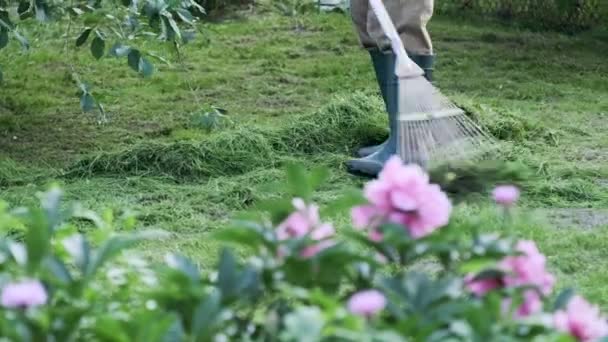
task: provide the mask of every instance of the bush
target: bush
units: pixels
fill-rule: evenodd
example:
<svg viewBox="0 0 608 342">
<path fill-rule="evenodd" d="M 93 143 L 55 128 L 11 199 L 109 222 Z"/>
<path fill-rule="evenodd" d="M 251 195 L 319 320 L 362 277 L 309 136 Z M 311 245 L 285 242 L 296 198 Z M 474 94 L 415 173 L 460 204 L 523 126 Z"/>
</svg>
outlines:
<svg viewBox="0 0 608 342">
<path fill-rule="evenodd" d="M 492 15 L 510 21 L 516 20 L 534 28 L 553 29 L 564 31 L 575 31 L 588 29 L 608 20 L 608 14 L 606 4 L 600 0 L 458 0 L 441 2 L 437 6 L 438 12 L 459 13 L 475 12 L 485 15 Z"/>
<path fill-rule="evenodd" d="M 322 169 L 308 173 L 297 167 L 287 168 L 287 198 L 260 204 L 257 211 L 243 216 L 231 226 L 216 232 L 213 238 L 251 248 L 247 260 L 238 260 L 228 247 L 222 251 L 216 268 L 202 271 L 189 259 L 177 254 L 168 255 L 163 263 L 153 264 L 125 250 L 143 239 L 160 235 L 133 231 L 134 219 L 128 215 L 117 218 L 109 211 L 100 215 L 77 206 L 61 205 L 61 192 L 55 188 L 42 195 L 40 207 L 11 210 L 0 204 L 0 228 L 6 233 L 0 241 L 0 336 L 19 341 L 337 341 L 594 341 L 608 334 L 608 324 L 596 308 L 568 289 L 555 297 L 552 292 L 555 280 L 545 264 L 545 258 L 531 241 L 515 241 L 512 236 L 481 235 L 477 225 L 450 220 L 451 206 L 447 196 L 417 167 L 405 166 L 396 158 L 389 162 L 378 179 L 367 184 L 363 195 L 347 195 L 322 210 L 310 201 L 314 190 L 327 175 Z M 495 189 L 494 198 L 508 216 L 519 195 L 516 187 L 505 186 Z M 325 219 L 344 209 L 351 210 L 354 229 L 342 229 L 340 236 Z M 438 270 L 424 272 L 411 270 L 418 261 L 434 260 Z M 84 236 L 75 225 L 85 219 L 97 227 Z M 509 220 L 504 221 L 501 231 L 508 231 Z"/>
</svg>

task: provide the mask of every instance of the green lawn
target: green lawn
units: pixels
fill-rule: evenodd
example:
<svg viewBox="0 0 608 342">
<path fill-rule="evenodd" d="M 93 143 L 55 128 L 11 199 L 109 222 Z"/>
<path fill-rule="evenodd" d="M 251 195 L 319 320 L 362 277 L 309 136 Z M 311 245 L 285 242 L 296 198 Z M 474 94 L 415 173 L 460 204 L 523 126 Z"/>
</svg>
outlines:
<svg viewBox="0 0 608 342">
<path fill-rule="evenodd" d="M 296 33 L 286 19 L 268 15 L 252 15 L 246 20 L 226 21 L 208 26 L 209 44 L 200 39 L 185 48 L 183 66 L 166 48 L 149 43 L 144 49 L 166 57 L 171 64 L 156 62 L 157 71 L 151 79 L 141 79 L 127 67 L 125 60 L 94 61 L 86 49 L 73 56 L 64 56 L 60 30 L 30 25 L 24 33 L 52 38 L 47 42 L 33 41 L 30 53 L 22 53 L 14 41 L 0 55 L 5 80 L 0 93 L 0 197 L 16 206 L 35 202 L 35 194 L 53 180 L 62 184 L 68 198 L 94 208 L 128 208 L 138 213 L 140 227 L 162 228 L 174 233 L 171 239 L 141 246 L 151 257 L 161 257 L 164 252 L 178 250 L 204 265 L 214 260 L 218 246 L 205 234 L 221 227 L 235 213 L 251 206 L 256 200 L 280 193 L 281 167 L 287 160 L 331 167 L 330 180 L 316 196 L 324 204 L 346 188 L 363 185 L 363 180 L 347 175 L 342 164 L 358 144 L 382 139 L 383 116 L 368 56 L 359 48 L 348 17 L 339 13 L 306 17 L 305 30 Z M 520 236 L 537 241 L 563 286 L 574 286 L 608 310 L 608 213 L 601 208 L 608 208 L 608 135 L 604 133 L 608 116 L 608 40 L 603 33 L 587 33 L 576 36 L 521 31 L 505 26 L 437 17 L 430 25 L 438 55 L 437 85 L 456 102 L 476 115 L 501 140 L 504 159 L 523 162 L 534 171 L 534 177 L 524 185 L 523 207 L 541 210 L 547 220 L 517 225 Z M 94 85 L 94 93 L 102 99 L 111 121 L 99 126 L 94 114 L 81 114 L 65 60 L 76 59 L 79 72 Z M 226 108 L 232 124 L 210 133 L 191 123 L 193 113 L 206 104 Z M 479 200 L 457 207 L 457 219 L 485 219 L 489 231 L 496 223 L 488 200 Z M 336 218 L 338 225 L 348 223 L 345 216 Z"/>
</svg>

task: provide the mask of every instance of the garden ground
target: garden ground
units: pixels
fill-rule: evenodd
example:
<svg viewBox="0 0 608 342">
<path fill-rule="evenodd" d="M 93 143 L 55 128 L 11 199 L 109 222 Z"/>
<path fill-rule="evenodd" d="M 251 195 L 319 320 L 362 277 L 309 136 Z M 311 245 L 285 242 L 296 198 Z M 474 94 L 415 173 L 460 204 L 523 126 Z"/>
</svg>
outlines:
<svg viewBox="0 0 608 342">
<path fill-rule="evenodd" d="M 207 40 L 200 39 L 185 48 L 183 63 L 178 63 L 168 50 L 151 43 L 143 49 L 169 58 L 168 64 L 156 60 L 157 74 L 144 80 L 130 70 L 123 59 L 95 61 L 86 50 L 74 55 L 79 72 L 93 83 L 94 91 L 104 104 L 111 121 L 99 126 L 94 115 L 80 113 L 64 52 L 61 34 L 44 26 L 31 26 L 25 31 L 51 37 L 44 44 L 33 40 L 31 52 L 23 54 L 14 42 L 0 56 L 5 79 L 0 96 L 0 197 L 15 206 L 35 202 L 35 194 L 53 181 L 60 182 L 68 198 L 92 208 L 130 209 L 139 214 L 139 227 L 163 228 L 173 234 L 169 240 L 147 243 L 141 248 L 155 258 L 169 251 L 181 251 L 204 266 L 215 260 L 218 245 L 208 239 L 208 232 L 222 227 L 230 217 L 261 199 L 281 193 L 282 165 L 291 161 L 330 167 L 330 179 L 317 195 L 318 202 L 326 203 L 346 189 L 361 186 L 364 180 L 346 174 L 342 164 L 359 144 L 382 139 L 383 115 L 368 57 L 359 49 L 348 17 L 342 14 L 307 15 L 303 30 L 293 30 L 290 20 L 266 14 L 248 14 L 247 19 L 229 20 L 206 27 Z M 608 310 L 608 213 L 601 210 L 608 207 L 608 135 L 604 134 L 608 115 L 608 40 L 606 34 L 590 32 L 571 37 L 555 33 L 536 33 L 495 24 L 439 17 L 432 21 L 431 29 L 438 54 L 437 85 L 456 102 L 474 114 L 502 142 L 502 157 L 528 165 L 534 174 L 524 185 L 522 207 L 537 210 L 547 219 L 521 223 L 516 227 L 521 237 L 537 240 L 562 286 L 573 286 Z M 486 219 L 488 231 L 499 227 L 485 193 L 455 210 L 457 219 Z M 226 109 L 231 122 L 209 133 L 193 120 L 202 105 L 214 105 Z M 334 219 L 338 226 L 348 223 L 346 215 Z"/>
</svg>

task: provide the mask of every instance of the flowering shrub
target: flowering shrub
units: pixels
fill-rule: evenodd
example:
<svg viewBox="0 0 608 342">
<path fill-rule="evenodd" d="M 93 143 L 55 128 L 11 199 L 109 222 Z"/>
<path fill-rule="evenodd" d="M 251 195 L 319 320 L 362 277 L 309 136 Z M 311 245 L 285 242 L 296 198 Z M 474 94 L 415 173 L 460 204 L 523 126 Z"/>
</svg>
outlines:
<svg viewBox="0 0 608 342">
<path fill-rule="evenodd" d="M 452 206 L 446 194 L 418 167 L 405 165 L 393 158 L 376 180 L 367 184 L 363 195 L 347 195 L 322 209 L 312 202 L 313 192 L 325 177 L 321 170 L 306 173 L 297 167 L 288 168 L 287 198 L 265 202 L 230 226 L 217 231 L 212 237 L 251 250 L 242 261 L 227 248 L 222 250 L 216 267 L 202 271 L 186 258 L 177 254 L 166 255 L 164 262 L 152 263 L 128 249 L 142 239 L 166 237 L 162 232 L 133 231 L 134 221 L 129 215 L 116 218 L 110 211 L 100 215 L 77 206 L 60 205 L 61 192 L 54 188 L 42 196 L 40 208 L 12 209 L 0 204 L 0 227 L 5 233 L 0 243 L 0 336 L 14 341 L 229 341 L 565 341 L 599 341 L 608 336 L 608 323 L 597 308 L 571 290 L 553 294 L 555 279 L 534 242 L 497 235 L 480 235 L 475 225 L 450 220 Z M 495 191 L 496 201 L 507 213 L 520 195 L 515 187 Z M 329 217 L 351 212 L 353 228 L 331 225 Z M 82 235 L 76 226 L 85 219 L 97 227 Z M 419 262 L 437 266 L 422 272 Z"/>
</svg>

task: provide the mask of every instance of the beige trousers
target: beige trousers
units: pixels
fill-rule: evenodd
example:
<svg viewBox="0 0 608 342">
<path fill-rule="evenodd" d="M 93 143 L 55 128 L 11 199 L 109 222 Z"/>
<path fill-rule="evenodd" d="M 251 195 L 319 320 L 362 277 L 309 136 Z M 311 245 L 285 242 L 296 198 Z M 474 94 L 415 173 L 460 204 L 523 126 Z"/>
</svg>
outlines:
<svg viewBox="0 0 608 342">
<path fill-rule="evenodd" d="M 431 39 L 426 27 L 433 13 L 434 0 L 382 0 L 408 52 L 409 53 L 421 55 L 433 55 L 433 50 Z M 351 15 L 362 46 L 367 49 L 377 48 L 385 50 L 391 47 L 387 37 L 383 33 L 379 23 L 367 0 L 351 0 Z"/>
</svg>

